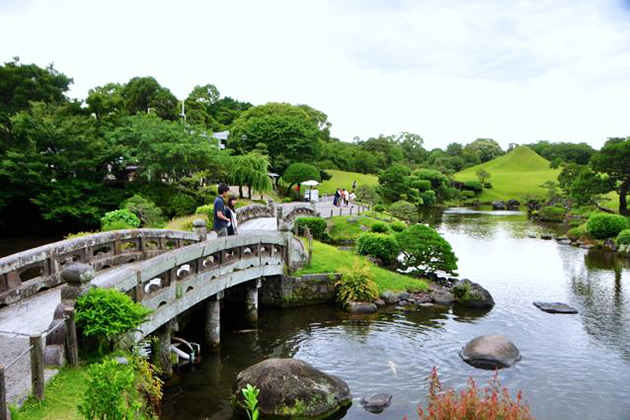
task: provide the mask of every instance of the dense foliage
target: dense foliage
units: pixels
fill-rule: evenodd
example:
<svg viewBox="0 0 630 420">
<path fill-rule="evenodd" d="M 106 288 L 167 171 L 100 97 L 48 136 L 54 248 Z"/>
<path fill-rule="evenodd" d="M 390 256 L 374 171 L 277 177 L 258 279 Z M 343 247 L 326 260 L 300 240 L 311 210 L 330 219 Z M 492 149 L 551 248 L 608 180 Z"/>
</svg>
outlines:
<svg viewBox="0 0 630 420">
<path fill-rule="evenodd" d="M 392 215 L 397 218 L 405 221 L 412 222 L 417 222 L 419 217 L 417 208 L 412 204 L 406 201 L 399 201 L 392 204 L 389 210 Z"/>
<path fill-rule="evenodd" d="M 370 232 L 367 232 L 360 235 L 358 239 L 356 248 L 358 253 L 362 255 L 368 255 L 380 259 L 383 263 L 388 264 L 395 262 L 400 252 L 400 248 L 395 237 L 386 234 Z"/>
<path fill-rule="evenodd" d="M 327 228 L 327 224 L 324 218 L 318 217 L 301 217 L 296 220 L 295 224 L 298 230 L 298 234 L 302 234 L 306 226 L 309 229 L 314 239 L 321 240 L 326 240 L 328 237 Z"/>
<path fill-rule="evenodd" d="M 132 301 L 126 294 L 114 289 L 92 288 L 89 292 L 78 299 L 76 305 L 76 323 L 85 337 L 96 337 L 99 342 L 99 351 L 103 353 L 105 344 L 110 344 L 122 335 L 134 329 L 144 321 L 151 311 L 140 304 Z"/>
<path fill-rule="evenodd" d="M 545 206 L 539 211 L 538 215 L 538 219 L 542 221 L 559 222 L 563 222 L 565 218 L 566 213 L 566 209 L 561 206 Z"/>
<path fill-rule="evenodd" d="M 597 213 L 590 216 L 587 223 L 586 228 L 589 234 L 591 234 L 594 238 L 601 239 L 616 237 L 620 232 L 629 227 L 628 219 L 624 216 L 604 213 Z"/>
<path fill-rule="evenodd" d="M 340 280 L 335 284 L 337 300 L 344 308 L 350 302 L 371 302 L 378 297 L 378 287 L 374 280 L 373 274 L 370 270 L 369 266 L 365 263 L 356 260 L 352 266 L 339 269 L 338 272 L 342 275 Z"/>
<path fill-rule="evenodd" d="M 607 141 L 602 149 L 592 157 L 591 163 L 594 170 L 607 174 L 611 182 L 614 183 L 614 187 L 619 194 L 619 213 L 625 215 L 630 213 L 627 200 L 627 196 L 630 192 L 630 137 L 626 138 L 612 138 Z"/>
<path fill-rule="evenodd" d="M 616 240 L 617 245 L 630 245 L 630 229 L 624 229 L 617 235 Z"/>
<path fill-rule="evenodd" d="M 101 219 L 101 230 L 106 231 L 124 229 L 134 229 L 140 227 L 141 221 L 134 213 L 126 209 L 121 209 L 106 213 Z"/>
<path fill-rule="evenodd" d="M 377 222 L 373 224 L 372 224 L 370 228 L 371 233 L 372 232 L 379 233 L 387 233 L 389 232 L 389 228 L 387 224 L 388 223 L 381 222 Z"/>
<path fill-rule="evenodd" d="M 112 419 L 129 420 L 141 418 L 155 418 L 159 410 L 159 405 L 162 395 L 162 382 L 157 376 L 156 369 L 148 361 L 133 357 L 128 357 L 128 363 L 124 364 L 119 363 L 115 358 L 107 358 L 100 363 L 94 364 L 88 368 L 88 374 L 81 402 L 78 408 L 80 414 L 88 420 L 95 420 Z"/>
<path fill-rule="evenodd" d="M 426 273 L 432 273 L 438 271 L 443 271 L 447 273 L 453 273 L 457 268 L 457 258 L 453 252 L 450 244 L 436 231 L 430 227 L 420 224 L 416 224 L 401 232 L 395 235 L 402 254 L 402 265 L 406 268 L 413 268 Z"/>
<path fill-rule="evenodd" d="M 139 218 L 142 227 L 160 227 L 164 221 L 162 210 L 154 204 L 155 203 L 139 194 L 136 194 L 125 201 L 121 207 L 137 216 Z"/>
</svg>

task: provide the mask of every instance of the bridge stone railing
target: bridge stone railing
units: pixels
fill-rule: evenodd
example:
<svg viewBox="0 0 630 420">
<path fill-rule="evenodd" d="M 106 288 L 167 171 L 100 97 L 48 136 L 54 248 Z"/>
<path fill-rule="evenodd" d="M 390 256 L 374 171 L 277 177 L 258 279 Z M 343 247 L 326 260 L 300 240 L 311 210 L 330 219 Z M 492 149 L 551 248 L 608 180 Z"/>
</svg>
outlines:
<svg viewBox="0 0 630 420">
<path fill-rule="evenodd" d="M 297 218 L 302 217 L 309 217 L 320 216 L 316 209 L 314 205 L 297 205 L 292 208 L 287 214 L 283 216 L 283 221 L 287 223 L 293 223 Z"/>
<path fill-rule="evenodd" d="M 96 271 L 136 261 L 149 259 L 168 251 L 186 246 L 200 241 L 200 235 L 195 233 L 180 231 L 157 229 L 134 229 L 99 233 L 52 243 L 5 257 L 0 258 L 0 307 L 18 302 L 39 292 L 57 286 L 63 282 L 61 275 L 63 268 L 73 263 L 89 263 Z"/>
<path fill-rule="evenodd" d="M 274 206 L 272 202 L 268 205 L 255 204 L 250 205 L 239 208 L 236 211 L 237 222 L 241 224 L 245 222 L 256 218 L 271 217 L 275 217 L 274 210 Z"/>
<path fill-rule="evenodd" d="M 213 239 L 159 255 L 153 258 L 130 267 L 104 273 L 89 281 L 96 287 L 115 288 L 126 293 L 134 300 L 153 310 L 149 319 L 139 327 L 135 338 L 139 339 L 149 334 L 179 314 L 211 296 L 235 285 L 268 276 L 282 275 L 286 270 L 285 265 L 297 266 L 305 260 L 304 249 L 292 235 L 285 235 L 279 232 L 261 231 L 252 231 L 244 234 Z M 62 305 L 72 305 L 72 300 L 79 295 L 75 290 L 87 291 L 86 284 L 69 284 L 62 291 Z"/>
</svg>

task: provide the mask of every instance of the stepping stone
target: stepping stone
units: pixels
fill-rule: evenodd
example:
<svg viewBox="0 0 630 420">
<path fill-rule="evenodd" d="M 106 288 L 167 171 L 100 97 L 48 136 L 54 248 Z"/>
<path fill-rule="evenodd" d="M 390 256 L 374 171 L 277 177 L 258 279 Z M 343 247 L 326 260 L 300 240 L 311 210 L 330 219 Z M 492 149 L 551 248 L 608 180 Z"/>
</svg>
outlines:
<svg viewBox="0 0 630 420">
<path fill-rule="evenodd" d="M 568 314 L 577 314 L 578 312 L 576 309 L 566 304 L 558 302 L 534 302 L 533 305 L 542 310 L 549 313 Z"/>
</svg>

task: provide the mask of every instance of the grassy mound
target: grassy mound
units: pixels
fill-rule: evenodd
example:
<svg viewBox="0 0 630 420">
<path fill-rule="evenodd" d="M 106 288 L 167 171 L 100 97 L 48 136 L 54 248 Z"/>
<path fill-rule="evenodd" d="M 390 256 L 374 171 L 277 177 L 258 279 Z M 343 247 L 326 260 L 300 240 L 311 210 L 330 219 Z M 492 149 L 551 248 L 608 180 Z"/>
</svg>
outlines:
<svg viewBox="0 0 630 420">
<path fill-rule="evenodd" d="M 374 175 L 370 175 L 351 172 L 347 172 L 338 170 L 326 170 L 332 177 L 331 179 L 323 182 L 319 187 L 319 194 L 329 194 L 334 193 L 336 188 L 345 188 L 351 191 L 353 181 L 357 180 L 357 185 L 365 185 L 378 186 L 378 177 Z"/>
<path fill-rule="evenodd" d="M 560 171 L 559 169 L 550 169 L 548 161 L 526 146 L 520 146 L 511 152 L 503 156 L 490 161 L 464 170 L 454 175 L 454 179 L 460 181 L 478 180 L 476 173 L 479 169 L 484 169 L 492 175 L 488 181 L 494 186 L 490 189 L 484 189 L 482 193 L 478 198 L 483 201 L 506 200 L 513 198 L 519 199 L 527 195 L 544 195 L 546 191 L 539 186 L 548 181 L 556 181 Z"/>
<path fill-rule="evenodd" d="M 351 251 L 342 251 L 333 246 L 322 243 L 318 241 L 313 241 L 313 256 L 311 266 L 298 271 L 295 275 L 323 273 L 333 273 L 342 267 L 349 267 L 353 265 L 356 259 L 365 260 L 365 257 L 359 256 Z M 423 280 L 414 278 L 381 268 L 371 263 L 368 263 L 371 271 L 378 286 L 379 292 L 383 292 L 387 290 L 394 291 L 420 291 L 428 289 L 427 283 Z"/>
</svg>

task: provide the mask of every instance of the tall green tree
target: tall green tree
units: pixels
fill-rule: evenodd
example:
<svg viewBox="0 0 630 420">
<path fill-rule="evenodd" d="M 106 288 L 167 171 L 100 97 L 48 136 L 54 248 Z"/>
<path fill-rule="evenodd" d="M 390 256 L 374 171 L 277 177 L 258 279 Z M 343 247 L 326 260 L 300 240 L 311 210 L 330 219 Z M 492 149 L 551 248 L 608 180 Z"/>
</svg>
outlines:
<svg viewBox="0 0 630 420">
<path fill-rule="evenodd" d="M 173 95 L 169 89 L 161 86 L 154 77 L 134 77 L 124 86 L 121 92 L 127 111 L 132 115 L 140 112 L 145 113 L 152 111 L 161 118 L 173 121 L 177 119 L 179 114 L 177 98 Z"/>
<path fill-rule="evenodd" d="M 626 138 L 610 138 L 605 144 L 600 151 L 593 155 L 591 159 L 591 164 L 594 170 L 607 174 L 609 178 L 614 184 L 615 188 L 619 195 L 619 213 L 625 215 L 630 213 L 628 207 L 627 196 L 630 192 L 630 137 Z"/>
<path fill-rule="evenodd" d="M 17 56 L 12 61 L 0 66 L 0 130 L 5 137 L 5 141 L 9 141 L 9 136 L 11 125 L 11 116 L 20 111 L 27 110 L 30 106 L 30 102 L 43 102 L 49 104 L 60 104 L 67 101 L 66 93 L 73 80 L 55 69 L 52 64 L 44 69 L 34 64 L 21 64 Z"/>
<path fill-rule="evenodd" d="M 282 173 L 291 162 L 304 161 L 316 162 L 319 158 L 322 147 L 319 127 L 313 117 L 303 107 L 295 106 L 285 103 L 269 103 L 264 105 L 253 107 L 243 113 L 234 123 L 230 131 L 228 143 L 229 147 L 243 153 L 255 150 L 258 143 L 266 143 L 269 151 L 271 169 L 275 172 Z"/>
<path fill-rule="evenodd" d="M 399 200 L 402 198 L 404 199 L 403 195 L 407 195 L 409 187 L 408 182 L 408 178 L 411 173 L 408 167 L 401 165 L 393 165 L 386 169 L 379 172 L 378 178 L 379 184 L 379 193 L 387 202 L 394 202 Z"/>
<path fill-rule="evenodd" d="M 499 144 L 495 140 L 486 138 L 479 138 L 464 147 L 464 151 L 471 152 L 479 156 L 482 163 L 492 160 L 504 154 L 504 153 Z"/>
<path fill-rule="evenodd" d="M 269 162 L 267 157 L 257 152 L 251 152 L 247 154 L 233 157 L 230 167 L 230 177 L 235 184 L 239 186 L 239 193 L 241 198 L 243 198 L 242 186 L 247 186 L 249 199 L 252 199 L 252 191 L 256 191 L 262 193 L 269 191 L 272 187 L 271 181 L 268 175 L 268 170 Z"/>
<path fill-rule="evenodd" d="M 291 189 L 295 184 L 299 184 L 303 182 L 311 180 L 320 181 L 320 170 L 316 167 L 312 165 L 305 163 L 292 163 L 287 169 L 282 176 L 283 181 L 288 184 L 287 190 L 287 194 L 289 194 Z"/>
</svg>

